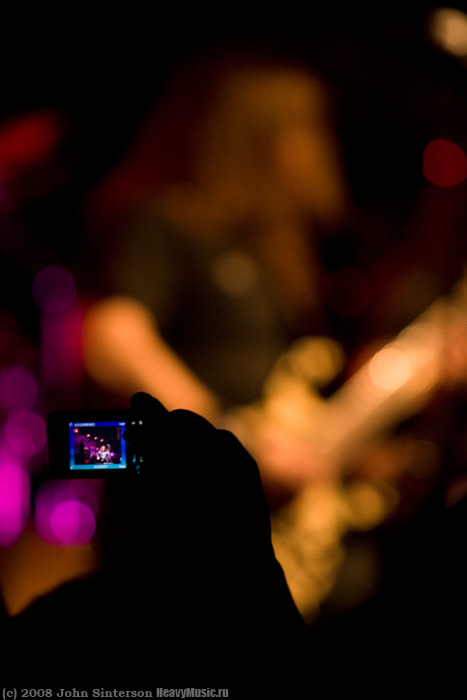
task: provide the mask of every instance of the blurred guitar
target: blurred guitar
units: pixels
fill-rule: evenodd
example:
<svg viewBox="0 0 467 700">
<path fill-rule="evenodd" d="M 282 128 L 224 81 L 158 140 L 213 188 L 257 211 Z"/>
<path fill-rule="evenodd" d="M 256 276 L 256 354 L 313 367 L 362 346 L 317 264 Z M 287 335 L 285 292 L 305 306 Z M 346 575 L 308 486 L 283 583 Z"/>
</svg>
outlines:
<svg viewBox="0 0 467 700">
<path fill-rule="evenodd" d="M 329 339 L 302 339 L 280 360 L 265 387 L 263 400 L 255 406 L 243 409 L 243 418 L 253 431 L 260 430 L 262 424 L 275 424 L 298 434 L 319 448 L 321 454 L 338 466 L 339 477 L 313 482 L 298 492 L 286 506 L 272 516 L 273 545 L 286 577 L 293 597 L 303 617 L 311 619 L 332 588 L 343 556 L 342 537 L 351 529 L 370 529 L 385 519 L 394 506 L 398 492 L 389 488 L 380 489 L 377 482 L 342 478 L 354 456 L 374 438 L 384 438 L 398 423 L 421 410 L 437 387 L 443 384 L 451 368 L 452 351 L 461 340 L 466 338 L 467 322 L 467 279 L 462 279 L 449 296 L 439 299 L 395 338 L 377 352 L 338 390 L 327 400 L 322 399 L 316 388 L 329 380 L 339 367 L 339 348 Z"/>
</svg>

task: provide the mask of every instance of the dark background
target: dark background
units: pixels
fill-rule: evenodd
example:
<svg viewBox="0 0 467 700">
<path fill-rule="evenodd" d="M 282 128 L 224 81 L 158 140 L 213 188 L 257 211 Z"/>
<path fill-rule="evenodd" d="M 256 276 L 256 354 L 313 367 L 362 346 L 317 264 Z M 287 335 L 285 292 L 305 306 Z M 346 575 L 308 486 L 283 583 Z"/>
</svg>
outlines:
<svg viewBox="0 0 467 700">
<path fill-rule="evenodd" d="M 461 62 L 433 48 L 426 36 L 426 16 L 436 3 L 417 4 L 416 8 L 399 7 L 339 5 L 325 9 L 313 2 L 303 5 L 255 10 L 225 5 L 218 9 L 164 7 L 157 3 L 139 8 L 132 4 L 106 11 L 67 5 L 66 11 L 16 10 L 12 18 L 3 17 L 0 56 L 2 68 L 0 118 L 4 119 L 36 109 L 53 107 L 65 115 L 68 124 L 66 136 L 57 155 L 62 163 L 61 177 L 41 196 L 27 196 L 27 217 L 40 229 L 40 235 L 65 257 L 72 252 L 75 232 L 64 235 L 61 216 L 68 216 L 84 193 L 118 161 L 148 107 L 162 88 L 171 68 L 199 50 L 233 41 L 249 42 L 294 52 L 310 61 L 329 81 L 338 96 L 338 115 L 350 179 L 357 201 L 365 206 L 381 198 L 401 203 L 420 183 L 420 148 L 432 137 L 453 134 L 467 123 L 466 68 Z M 47 210 L 47 223 L 40 222 Z"/>
</svg>

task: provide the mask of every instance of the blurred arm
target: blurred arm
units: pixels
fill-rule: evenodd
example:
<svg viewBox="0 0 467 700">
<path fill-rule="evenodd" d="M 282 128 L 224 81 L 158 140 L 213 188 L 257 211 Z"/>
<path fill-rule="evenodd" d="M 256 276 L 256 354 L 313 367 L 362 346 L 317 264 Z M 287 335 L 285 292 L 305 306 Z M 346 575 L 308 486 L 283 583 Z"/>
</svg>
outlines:
<svg viewBox="0 0 467 700">
<path fill-rule="evenodd" d="M 86 370 L 91 378 L 103 387 L 130 395 L 142 391 L 159 397 L 162 403 L 170 410 L 184 408 L 197 413 L 215 424 L 226 425 L 246 444 L 259 465 L 263 478 L 271 487 L 295 491 L 311 481 L 335 479 L 335 469 L 322 456 L 316 445 L 304 440 L 272 421 L 267 420 L 259 431 L 255 422 L 249 419 L 249 410 L 237 412 L 229 417 L 223 416 L 220 401 L 184 363 L 160 335 L 150 310 L 140 301 L 128 296 L 112 296 L 96 303 L 87 313 L 84 325 L 84 358 Z"/>
<path fill-rule="evenodd" d="M 88 312 L 85 319 L 83 331 L 84 360 L 86 369 L 92 379 L 104 387 L 132 394 L 138 391 L 143 391 L 159 397 L 169 410 L 184 407 L 211 419 L 219 413 L 220 407 L 216 397 L 189 369 L 171 349 L 160 335 L 151 313 L 144 304 L 129 296 L 112 296 L 96 303 Z"/>
</svg>

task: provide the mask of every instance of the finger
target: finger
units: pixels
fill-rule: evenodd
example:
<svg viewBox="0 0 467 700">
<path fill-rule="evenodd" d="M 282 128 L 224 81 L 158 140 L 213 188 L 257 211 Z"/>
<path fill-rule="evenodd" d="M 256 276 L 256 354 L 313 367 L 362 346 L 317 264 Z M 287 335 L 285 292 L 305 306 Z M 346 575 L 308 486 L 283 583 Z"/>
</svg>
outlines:
<svg viewBox="0 0 467 700">
<path fill-rule="evenodd" d="M 206 419 L 200 415 L 191 411 L 184 409 L 177 409 L 170 412 L 170 422 L 174 429 L 182 431 L 191 434 L 198 434 L 202 435 L 215 433 L 217 431 L 212 424 Z"/>
<path fill-rule="evenodd" d="M 169 412 L 167 410 L 159 400 L 152 396 L 144 392 L 138 392 L 131 397 L 131 408 L 140 414 L 157 417 L 158 416 L 166 416 Z"/>
</svg>

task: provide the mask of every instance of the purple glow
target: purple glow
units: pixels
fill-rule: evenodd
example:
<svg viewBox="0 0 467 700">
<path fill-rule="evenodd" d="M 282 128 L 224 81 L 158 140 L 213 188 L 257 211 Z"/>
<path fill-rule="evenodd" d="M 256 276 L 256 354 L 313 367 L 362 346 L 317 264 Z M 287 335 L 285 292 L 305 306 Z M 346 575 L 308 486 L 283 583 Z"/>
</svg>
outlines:
<svg viewBox="0 0 467 700">
<path fill-rule="evenodd" d="M 0 406 L 8 413 L 21 409 L 31 408 L 34 404 L 38 395 L 38 387 L 35 377 L 31 371 L 24 367 L 20 366 L 11 366 L 0 371 Z"/>
<path fill-rule="evenodd" d="M 84 480 L 75 481 L 49 482 L 43 484 L 36 495 L 35 510 L 35 525 L 38 535 L 46 542 L 55 546 L 83 546 L 89 543 L 93 536 L 96 528 L 96 516 L 98 509 L 98 485 Z"/>
<path fill-rule="evenodd" d="M 29 481 L 20 464 L 0 454 L 0 547 L 8 547 L 13 545 L 20 535 L 26 523 L 29 516 Z"/>
<path fill-rule="evenodd" d="M 82 332 L 84 313 L 80 304 L 77 300 L 70 309 L 58 314 L 43 314 L 41 320 L 41 362 L 42 378 L 49 383 L 58 383 L 64 390 L 68 391 L 82 382 L 83 365 L 82 350 Z"/>
<path fill-rule="evenodd" d="M 61 544 L 68 546 L 83 546 L 89 543 L 95 532 L 96 526 L 96 522 L 94 514 L 91 508 L 84 503 L 78 500 L 69 500 L 57 504 L 50 515 L 50 523 L 52 531 Z"/>
<path fill-rule="evenodd" d="M 6 440 L 10 449 L 16 454 L 22 457 L 31 457 L 39 453 L 46 446 L 46 425 L 44 419 L 40 416 L 30 411 L 20 411 L 9 416 L 5 424 L 4 431 Z"/>
<path fill-rule="evenodd" d="M 67 310 L 73 303 L 76 297 L 76 284 L 74 278 L 69 272 L 62 268 L 57 266 L 50 266 L 40 271 L 37 275 L 33 282 L 32 292 L 34 301 L 41 310 L 47 313 L 58 313 Z"/>
</svg>

